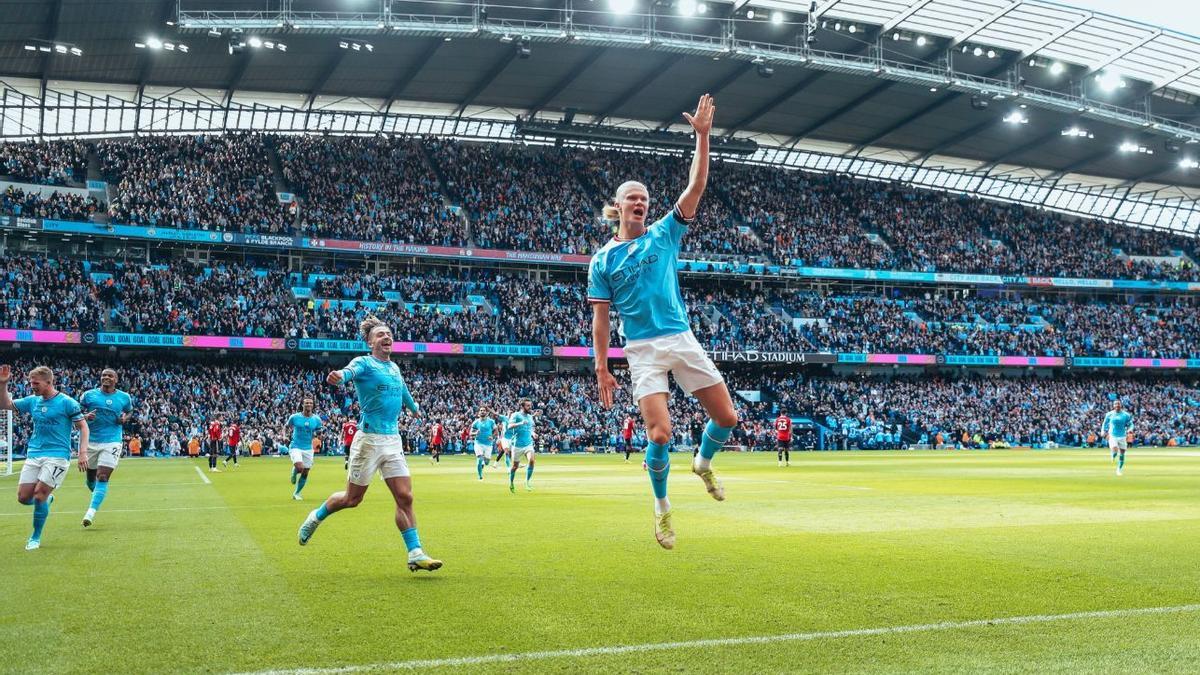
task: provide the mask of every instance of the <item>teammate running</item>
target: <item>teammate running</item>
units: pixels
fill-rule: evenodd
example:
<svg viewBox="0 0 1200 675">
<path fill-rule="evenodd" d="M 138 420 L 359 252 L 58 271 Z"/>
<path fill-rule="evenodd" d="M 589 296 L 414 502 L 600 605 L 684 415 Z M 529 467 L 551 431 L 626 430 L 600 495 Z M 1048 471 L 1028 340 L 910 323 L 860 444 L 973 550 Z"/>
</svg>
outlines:
<svg viewBox="0 0 1200 675">
<path fill-rule="evenodd" d="M 479 480 L 483 480 L 483 469 L 491 461 L 493 449 L 493 437 L 497 422 L 495 418 L 491 417 L 489 409 L 485 406 L 480 408 L 478 417 L 472 424 L 470 429 L 474 439 L 474 450 L 477 462 L 477 474 Z"/>
<path fill-rule="evenodd" d="M 503 415 L 499 416 L 502 431 L 497 434 L 498 439 L 499 451 L 505 462 L 506 468 L 511 468 L 513 461 L 513 449 L 515 440 L 516 430 L 513 426 L 513 416 L 519 411 L 515 411 L 507 416 Z M 498 466 L 499 462 L 499 458 L 497 458 L 493 466 Z"/>
<path fill-rule="evenodd" d="M 1106 413 L 1102 423 L 1101 436 L 1107 438 L 1113 461 L 1117 463 L 1116 476 L 1122 476 L 1126 452 L 1128 448 L 1128 435 L 1131 428 L 1132 416 L 1129 412 L 1124 410 L 1122 401 L 1118 398 L 1113 404 L 1112 410 Z"/>
<path fill-rule="evenodd" d="M 352 419 L 348 419 L 342 424 L 341 431 L 344 456 L 344 470 L 348 470 L 350 450 L 353 439 L 358 430 L 358 426 L 356 421 Z"/>
<path fill-rule="evenodd" d="M 217 467 L 217 459 L 222 436 L 222 425 L 220 417 L 215 417 L 209 424 L 207 432 L 207 445 L 206 449 L 209 457 L 209 462 L 210 472 L 221 472 Z"/>
<path fill-rule="evenodd" d="M 314 413 L 314 400 L 310 397 L 305 397 L 302 401 L 302 412 L 292 414 L 285 424 L 284 435 L 288 435 L 288 427 L 292 428 L 288 451 L 289 457 L 293 464 L 293 470 L 291 474 L 291 482 L 295 487 L 292 498 L 297 501 L 302 500 L 302 492 L 313 464 L 313 437 L 322 429 L 322 419 Z"/>
<path fill-rule="evenodd" d="M 83 518 L 82 525 L 87 528 L 92 525 L 98 510 L 106 497 L 111 476 L 117 467 L 122 451 L 123 425 L 127 423 L 133 407 L 133 399 L 128 393 L 116 389 L 118 374 L 113 368 L 105 368 L 101 374 L 101 386 L 87 391 L 80 397 L 80 404 L 90 428 L 90 441 L 86 447 L 87 486 L 92 495 L 90 505 Z"/>
<path fill-rule="evenodd" d="M 512 463 L 509 471 L 510 483 L 509 487 L 511 493 L 515 493 L 514 480 L 523 457 L 527 461 L 525 486 L 526 491 L 532 491 L 531 479 L 534 468 L 535 450 L 533 440 L 534 414 L 532 410 L 532 402 L 528 399 L 523 399 L 520 404 L 520 410 L 511 414 L 509 418 L 509 428 L 513 429 L 513 436 Z"/>
<path fill-rule="evenodd" d="M 228 466 L 230 460 L 232 459 L 235 468 L 239 467 L 238 458 L 238 450 L 241 439 L 241 428 L 236 420 L 231 423 L 226 435 L 227 445 L 227 454 L 223 462 L 224 466 Z"/>
<path fill-rule="evenodd" d="M 724 379 L 693 335 L 679 286 L 677 264 L 682 237 L 696 214 L 707 183 L 709 156 L 709 136 L 715 111 L 712 96 L 704 94 L 693 114 L 683 113 L 697 136 L 688 184 L 670 213 L 648 228 L 644 223 L 651 202 L 646 186 L 630 180 L 617 188 L 613 204 L 604 206 L 605 218 L 619 221 L 618 234 L 594 255 L 589 266 L 588 300 L 593 306 L 593 342 L 595 346 L 595 365 L 600 402 L 610 409 L 617 383 L 608 366 L 610 308 L 615 308 L 621 319 L 633 389 L 648 436 L 646 458 L 655 499 L 654 535 L 663 548 L 673 548 L 675 539 L 667 490 L 672 429 L 668 406 L 670 373 L 681 388 L 697 398 L 710 417 L 691 470 L 701 478 L 709 494 L 718 501 L 725 499 L 724 490 L 712 471 L 711 460 L 733 431 L 738 418 Z"/>
<path fill-rule="evenodd" d="M 45 366 L 37 366 L 29 372 L 28 379 L 33 394 L 16 400 L 11 399 L 7 386 L 13 372 L 9 365 L 0 365 L 0 411 L 7 410 L 30 415 L 33 420 L 33 430 L 28 442 L 26 459 L 18 480 L 17 501 L 23 505 L 33 505 L 33 530 L 24 550 L 40 549 L 42 533 L 54 499 L 53 491 L 61 485 L 70 463 L 72 427 L 78 431 L 81 449 L 89 446 L 89 428 L 81 407 L 75 400 L 55 389 L 55 378 L 53 372 Z M 86 452 L 79 455 L 78 467 L 82 472 L 87 468 Z"/>
<path fill-rule="evenodd" d="M 779 466 L 790 466 L 790 448 L 792 444 L 792 419 L 782 411 L 774 423 L 776 446 Z"/>
<path fill-rule="evenodd" d="M 399 413 L 406 408 L 419 417 L 420 411 L 395 363 L 391 361 L 393 338 L 391 328 L 373 316 L 369 316 L 359 328 L 372 354 L 354 358 L 346 368 L 329 372 L 327 382 L 334 385 L 353 382 L 361 409 L 360 429 L 356 434 L 351 447 L 349 475 L 345 490 L 335 493 L 309 515 L 299 529 L 298 538 L 301 545 L 307 544 L 320 524 L 331 514 L 343 509 L 357 507 L 361 502 L 374 475 L 378 471 L 391 492 L 396 505 L 395 521 L 408 550 L 408 567 L 410 571 L 439 569 L 444 563 L 425 554 L 420 544 L 413 504 L 412 483 L 398 424 Z"/>
</svg>

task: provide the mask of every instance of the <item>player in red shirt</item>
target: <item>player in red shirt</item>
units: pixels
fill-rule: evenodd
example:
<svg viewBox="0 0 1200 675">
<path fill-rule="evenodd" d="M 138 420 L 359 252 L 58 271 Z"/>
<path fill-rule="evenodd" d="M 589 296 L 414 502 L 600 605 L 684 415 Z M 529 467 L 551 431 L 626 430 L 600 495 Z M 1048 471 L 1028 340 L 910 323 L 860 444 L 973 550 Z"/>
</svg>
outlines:
<svg viewBox="0 0 1200 675">
<path fill-rule="evenodd" d="M 776 446 L 778 456 L 779 466 L 790 466 L 790 449 L 792 441 L 792 419 L 782 411 L 774 423 Z"/>
<path fill-rule="evenodd" d="M 223 429 L 220 417 L 215 417 L 209 424 L 207 432 L 207 449 L 209 457 L 209 466 L 211 472 L 217 472 L 221 471 L 217 467 L 217 457 L 219 452 Z"/>
<path fill-rule="evenodd" d="M 440 463 L 440 457 L 446 438 L 446 430 L 440 421 L 434 424 L 431 433 L 431 441 L 430 445 L 431 457 L 431 463 Z"/>
<path fill-rule="evenodd" d="M 348 460 L 352 443 L 355 435 L 358 431 L 358 427 L 357 423 L 352 417 L 343 423 L 341 431 L 342 436 L 342 440 L 345 458 L 344 463 L 344 469 L 348 471 Z"/>
<path fill-rule="evenodd" d="M 223 463 L 226 467 L 232 458 L 235 468 L 238 466 L 238 449 L 241 439 L 241 432 L 240 425 L 235 421 L 230 426 L 227 433 L 228 453 Z"/>
<path fill-rule="evenodd" d="M 632 442 L 635 426 L 635 422 L 632 415 L 628 415 L 623 423 L 621 434 L 621 440 L 625 455 L 625 462 L 628 464 L 632 450 Z"/>
</svg>

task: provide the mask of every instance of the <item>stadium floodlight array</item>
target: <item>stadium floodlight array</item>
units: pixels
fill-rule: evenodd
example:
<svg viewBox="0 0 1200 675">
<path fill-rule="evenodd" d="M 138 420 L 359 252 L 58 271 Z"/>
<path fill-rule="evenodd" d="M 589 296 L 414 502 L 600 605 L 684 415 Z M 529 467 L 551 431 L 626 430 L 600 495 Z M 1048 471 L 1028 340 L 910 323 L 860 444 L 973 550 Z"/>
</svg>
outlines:
<svg viewBox="0 0 1200 675">
<path fill-rule="evenodd" d="M 78 57 L 83 55 L 82 50 L 73 44 L 56 42 L 37 39 L 31 39 L 24 44 L 24 50 L 27 51 L 65 55 L 69 54 Z"/>
<path fill-rule="evenodd" d="M 179 42 L 165 41 L 155 36 L 150 36 L 143 42 L 135 42 L 134 47 L 140 49 L 147 49 L 155 51 L 177 51 L 183 53 L 187 53 L 191 50 L 188 45 Z"/>
</svg>

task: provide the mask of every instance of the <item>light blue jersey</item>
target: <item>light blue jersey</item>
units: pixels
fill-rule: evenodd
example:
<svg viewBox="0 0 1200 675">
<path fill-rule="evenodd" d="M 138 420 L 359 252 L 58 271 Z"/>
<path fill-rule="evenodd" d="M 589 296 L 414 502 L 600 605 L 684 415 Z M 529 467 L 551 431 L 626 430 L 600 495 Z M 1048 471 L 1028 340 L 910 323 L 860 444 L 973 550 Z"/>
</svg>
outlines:
<svg viewBox="0 0 1200 675">
<path fill-rule="evenodd" d="M 1131 425 L 1132 419 L 1132 415 L 1127 411 L 1122 411 L 1118 413 L 1114 411 L 1110 411 L 1105 415 L 1101 431 L 1104 436 L 1109 435 L 1121 438 L 1126 436 Z"/>
<path fill-rule="evenodd" d="M 621 318 L 621 333 L 629 340 L 641 340 L 683 333 L 691 329 L 678 281 L 677 265 L 681 239 L 690 220 L 684 220 L 676 205 L 672 212 L 649 227 L 642 236 L 632 240 L 612 239 L 593 255 L 589 268 L 588 302 L 610 302 Z"/>
<path fill-rule="evenodd" d="M 519 413 L 514 412 L 508 416 L 500 416 L 500 420 L 504 427 L 504 438 L 509 441 L 514 440 L 516 435 L 516 428 L 513 426 L 516 422 L 515 416 Z"/>
<path fill-rule="evenodd" d="M 533 440 L 532 436 L 534 420 L 532 415 L 521 411 L 513 414 L 510 418 L 511 423 L 515 427 L 516 441 L 515 446 L 519 448 L 525 448 L 533 445 Z"/>
<path fill-rule="evenodd" d="M 396 364 L 390 360 L 380 360 L 371 355 L 354 358 L 342 371 L 345 381 L 354 383 L 359 403 L 362 411 L 359 426 L 364 433 L 398 435 L 398 415 L 405 407 L 414 413 L 420 412 Z"/>
<path fill-rule="evenodd" d="M 75 422 L 85 419 L 80 404 L 74 399 L 60 392 L 48 400 L 36 395 L 31 395 L 15 400 L 14 404 L 18 412 L 31 415 L 33 419 L 33 432 L 28 442 L 28 457 L 33 458 L 50 457 L 70 460 L 72 430 Z"/>
<path fill-rule="evenodd" d="M 492 443 L 492 438 L 497 423 L 495 419 L 489 417 L 478 419 L 472 424 L 472 430 L 475 434 L 475 443 L 483 445 L 487 445 Z"/>
<path fill-rule="evenodd" d="M 95 412 L 95 418 L 89 422 L 89 442 L 96 444 L 120 443 L 123 439 L 123 427 L 119 420 L 121 415 L 131 412 L 133 408 L 133 399 L 128 393 L 116 389 L 109 395 L 99 388 L 93 388 L 83 394 L 79 402 L 84 412 Z"/>
<path fill-rule="evenodd" d="M 295 413 L 288 418 L 287 424 L 293 429 L 289 448 L 299 449 L 307 451 L 313 449 L 313 437 L 322 427 L 322 420 L 318 415 L 306 416 L 302 413 Z"/>
</svg>

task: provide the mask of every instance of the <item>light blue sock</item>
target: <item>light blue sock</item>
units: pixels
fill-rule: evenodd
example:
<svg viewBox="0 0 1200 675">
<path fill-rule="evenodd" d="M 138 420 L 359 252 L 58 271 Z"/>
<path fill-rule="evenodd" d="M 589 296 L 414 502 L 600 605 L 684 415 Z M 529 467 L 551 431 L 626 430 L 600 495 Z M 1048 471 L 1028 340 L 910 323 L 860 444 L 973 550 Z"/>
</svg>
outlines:
<svg viewBox="0 0 1200 675">
<path fill-rule="evenodd" d="M 510 455 L 506 453 L 505 456 L 505 463 L 506 467 L 511 467 L 512 463 L 511 457 Z"/>
<path fill-rule="evenodd" d="M 318 521 L 322 521 L 327 518 L 330 514 L 327 508 L 325 503 L 322 503 L 317 509 L 315 514 Z"/>
<path fill-rule="evenodd" d="M 1118 458 L 1118 469 L 1122 469 L 1125 462 L 1125 452 L 1120 452 Z"/>
<path fill-rule="evenodd" d="M 526 482 L 530 482 L 534 468 L 534 464 L 528 464 L 526 470 Z"/>
<path fill-rule="evenodd" d="M 40 541 L 44 526 L 50 511 L 50 503 L 35 499 L 33 511 L 33 532 L 31 538 Z"/>
<path fill-rule="evenodd" d="M 307 481 L 307 476 L 301 474 L 298 479 L 298 482 L 295 490 L 295 494 L 299 495 L 302 491 Z"/>
<path fill-rule="evenodd" d="M 486 461 L 483 456 L 477 456 L 477 474 L 479 479 L 482 479 L 483 475 L 483 469 Z"/>
<path fill-rule="evenodd" d="M 667 495 L 667 480 L 670 469 L 670 461 L 667 444 L 659 444 L 651 441 L 647 443 L 645 459 L 654 494 L 657 499 L 664 499 Z"/>
<path fill-rule="evenodd" d="M 733 427 L 722 427 L 716 424 L 714 420 L 709 420 L 706 426 L 700 448 L 700 456 L 707 460 L 711 460 L 729 438 L 733 430 Z"/>
<path fill-rule="evenodd" d="M 515 479 L 516 471 L 515 469 L 510 469 L 509 473 L 510 475 L 510 486 L 511 488 L 514 484 Z"/>
<path fill-rule="evenodd" d="M 106 496 L 109 484 L 109 481 L 98 481 L 92 495 L 90 507 L 93 510 L 98 510 L 103 502 Z"/>
<path fill-rule="evenodd" d="M 93 478 L 86 478 L 86 484 L 89 490 L 90 491 L 94 492 L 96 485 L 97 481 Z"/>
<path fill-rule="evenodd" d="M 421 545 L 416 527 L 412 527 L 401 532 L 401 533 L 408 551 L 412 551 L 421 548 Z"/>
</svg>

